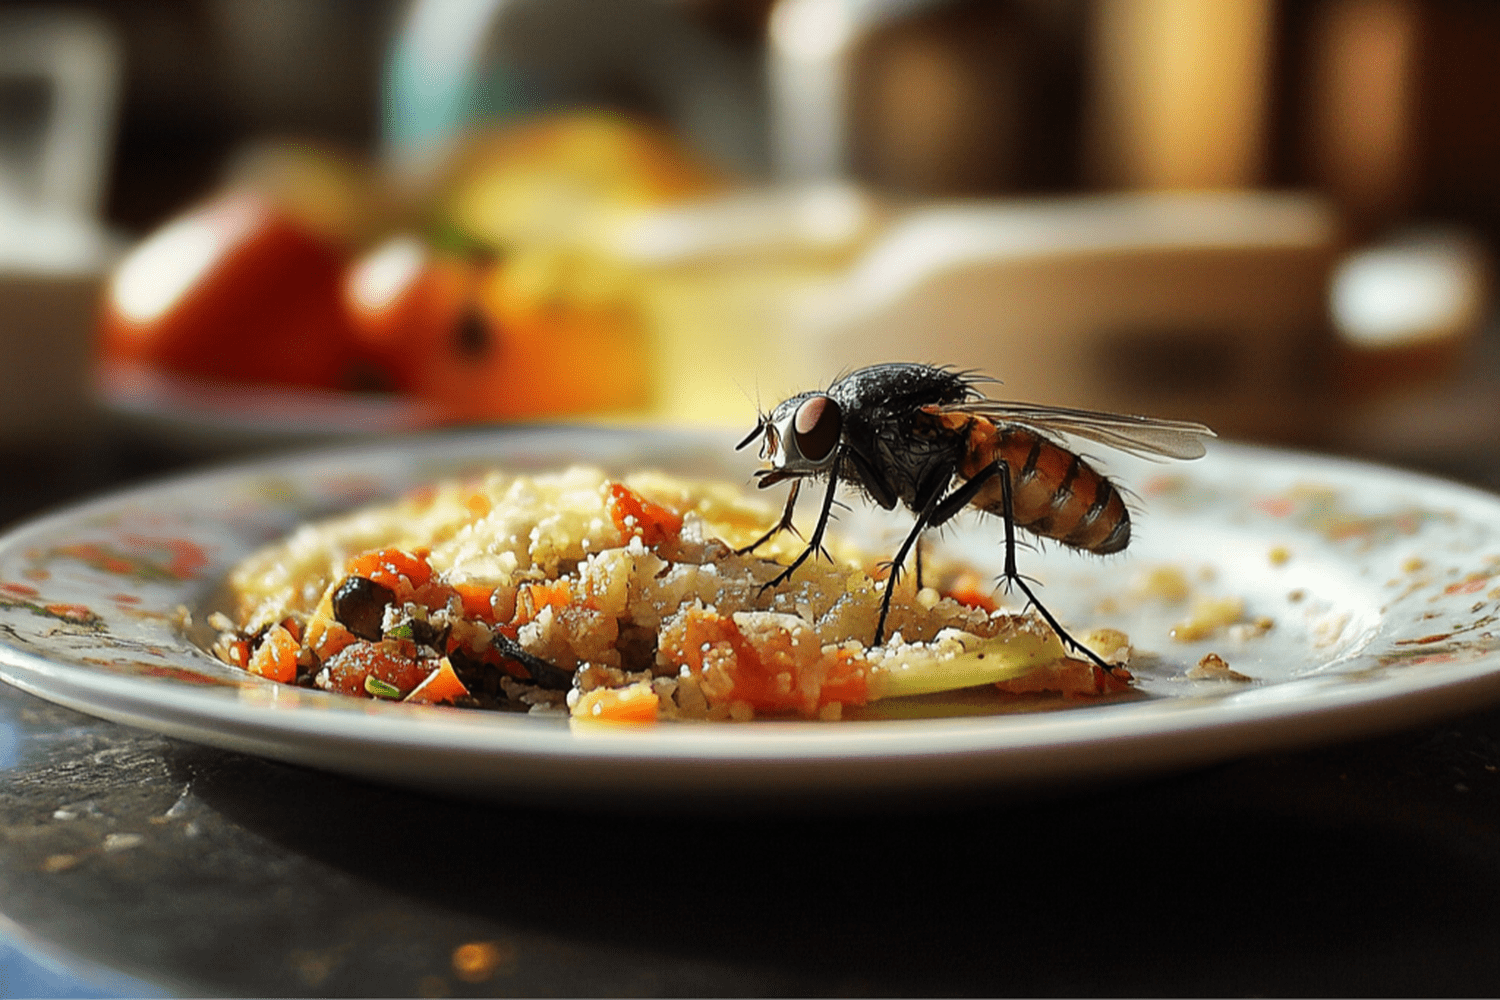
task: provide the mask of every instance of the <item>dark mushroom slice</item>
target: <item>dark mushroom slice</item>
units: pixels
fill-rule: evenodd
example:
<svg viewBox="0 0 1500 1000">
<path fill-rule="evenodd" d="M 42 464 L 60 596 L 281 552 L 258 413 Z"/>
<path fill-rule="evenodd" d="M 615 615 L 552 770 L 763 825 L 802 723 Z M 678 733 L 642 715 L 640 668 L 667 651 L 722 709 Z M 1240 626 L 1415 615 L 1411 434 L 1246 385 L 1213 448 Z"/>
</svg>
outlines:
<svg viewBox="0 0 1500 1000">
<path fill-rule="evenodd" d="M 357 637 L 371 641 L 379 641 L 383 635 L 383 621 L 387 607 L 395 602 L 395 594 L 390 588 L 362 576 L 347 577 L 333 595 L 332 606 L 336 620 Z"/>
<path fill-rule="evenodd" d="M 518 663 L 530 673 L 533 682 L 536 686 L 544 689 L 564 691 L 571 689 L 573 682 L 573 673 L 558 667 L 527 651 L 516 640 L 497 631 L 492 635 L 491 644 L 501 655 Z"/>
</svg>

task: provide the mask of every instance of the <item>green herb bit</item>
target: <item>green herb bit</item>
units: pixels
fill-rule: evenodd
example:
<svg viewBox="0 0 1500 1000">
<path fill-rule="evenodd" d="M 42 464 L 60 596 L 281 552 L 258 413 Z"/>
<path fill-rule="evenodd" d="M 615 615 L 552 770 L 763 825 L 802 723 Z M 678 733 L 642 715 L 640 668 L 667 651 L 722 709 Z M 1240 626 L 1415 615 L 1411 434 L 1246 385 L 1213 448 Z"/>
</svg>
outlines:
<svg viewBox="0 0 1500 1000">
<path fill-rule="evenodd" d="M 365 678 L 364 685 L 366 692 L 378 698 L 398 699 L 401 695 L 399 690 L 396 686 L 370 675 Z"/>
</svg>

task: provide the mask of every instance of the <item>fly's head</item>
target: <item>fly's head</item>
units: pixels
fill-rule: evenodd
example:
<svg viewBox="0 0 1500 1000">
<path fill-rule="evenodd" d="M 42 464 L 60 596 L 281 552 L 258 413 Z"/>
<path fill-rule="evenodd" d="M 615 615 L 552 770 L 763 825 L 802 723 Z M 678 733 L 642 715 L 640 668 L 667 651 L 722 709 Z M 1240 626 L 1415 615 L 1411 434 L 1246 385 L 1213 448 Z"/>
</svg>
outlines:
<svg viewBox="0 0 1500 1000">
<path fill-rule="evenodd" d="M 761 489 L 790 478 L 821 475 L 831 469 L 837 458 L 843 427 L 843 415 L 839 404 L 826 393 L 804 393 L 782 402 L 768 415 L 763 415 L 755 429 L 736 448 L 741 449 L 761 438 L 761 457 L 770 463 L 770 467 L 756 472 Z"/>
</svg>

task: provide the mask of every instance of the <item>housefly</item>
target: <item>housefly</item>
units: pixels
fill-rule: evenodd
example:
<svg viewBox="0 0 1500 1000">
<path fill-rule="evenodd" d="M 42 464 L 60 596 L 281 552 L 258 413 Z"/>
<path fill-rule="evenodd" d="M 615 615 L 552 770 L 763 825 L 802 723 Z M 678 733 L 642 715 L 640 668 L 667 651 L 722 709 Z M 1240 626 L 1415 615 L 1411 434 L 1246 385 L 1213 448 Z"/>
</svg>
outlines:
<svg viewBox="0 0 1500 1000">
<path fill-rule="evenodd" d="M 793 484 L 780 523 L 741 552 L 750 552 L 792 525 L 791 518 L 802 480 L 826 477 L 827 485 L 816 526 L 799 556 L 766 586 L 771 589 L 785 582 L 821 545 L 839 483 L 849 483 L 885 510 L 903 504 L 916 514 L 916 521 L 892 560 L 874 637 L 875 645 L 882 643 L 895 582 L 905 559 L 924 530 L 942 525 L 969 505 L 1001 518 L 1005 532 L 1004 584 L 1018 587 L 1064 643 L 1107 670 L 1105 662 L 1065 632 L 1016 569 L 1016 527 L 1081 551 L 1105 555 L 1123 550 L 1130 540 L 1130 517 L 1119 488 L 1084 459 L 1054 440 L 1065 435 L 1086 439 L 1135 455 L 1154 458 L 1194 459 L 1205 454 L 1204 439 L 1216 435 L 1202 424 L 987 399 L 977 386 L 988 379 L 943 367 L 909 363 L 888 363 L 860 369 L 838 379 L 826 390 L 801 393 L 778 404 L 737 447 L 742 449 L 759 438 L 769 467 L 756 472 L 761 489 L 789 479 Z"/>
</svg>

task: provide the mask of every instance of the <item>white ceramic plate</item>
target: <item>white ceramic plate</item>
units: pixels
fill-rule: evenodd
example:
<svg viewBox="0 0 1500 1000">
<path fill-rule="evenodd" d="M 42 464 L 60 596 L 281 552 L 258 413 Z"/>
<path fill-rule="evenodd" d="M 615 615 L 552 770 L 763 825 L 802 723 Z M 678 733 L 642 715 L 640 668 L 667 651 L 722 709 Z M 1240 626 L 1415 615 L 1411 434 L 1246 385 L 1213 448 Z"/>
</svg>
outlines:
<svg viewBox="0 0 1500 1000">
<path fill-rule="evenodd" d="M 1098 704 L 1028 700 L 1001 714 L 974 714 L 973 700 L 937 700 L 956 714 L 933 718 L 934 701 L 887 704 L 893 718 L 835 723 L 665 724 L 637 729 L 571 725 L 566 719 L 380 703 L 267 683 L 217 663 L 179 623 L 179 607 L 203 616 L 228 568 L 245 554 L 311 516 L 341 510 L 445 476 L 497 465 L 533 471 L 585 460 L 619 471 L 650 467 L 747 481 L 755 463 L 717 435 L 568 428 L 436 435 L 319 452 L 208 471 L 105 498 L 26 524 L 0 539 L 0 678 L 82 711 L 203 743 L 392 782 L 485 795 L 697 801 L 801 793 L 924 791 L 1045 785 L 1179 768 L 1409 725 L 1500 697 L 1500 499 L 1461 486 L 1381 468 L 1216 443 L 1201 462 L 1156 465 L 1111 455 L 1106 466 L 1139 495 L 1135 540 L 1127 555 L 1101 559 L 1050 547 L 1021 553 L 1023 572 L 1040 579 L 1048 606 L 1074 625 L 1123 627 L 1136 643 L 1137 693 Z M 1168 634 L 1186 608 L 1131 592 L 1131 581 L 1163 564 L 1183 573 L 1197 596 L 1242 598 L 1248 619 L 1269 618 L 1270 631 L 1180 643 Z M 946 534 L 942 542 L 994 571 L 1000 562 L 998 522 L 977 519 Z M 1212 650 L 1251 681 L 1189 680 L 1184 673 Z M 893 523 L 851 511 L 842 529 L 890 534 Z"/>
</svg>

